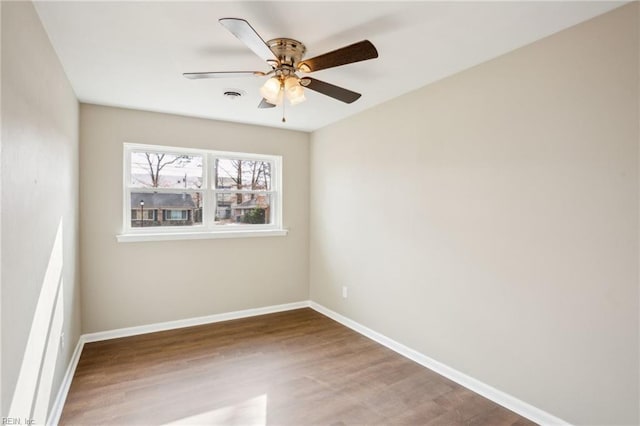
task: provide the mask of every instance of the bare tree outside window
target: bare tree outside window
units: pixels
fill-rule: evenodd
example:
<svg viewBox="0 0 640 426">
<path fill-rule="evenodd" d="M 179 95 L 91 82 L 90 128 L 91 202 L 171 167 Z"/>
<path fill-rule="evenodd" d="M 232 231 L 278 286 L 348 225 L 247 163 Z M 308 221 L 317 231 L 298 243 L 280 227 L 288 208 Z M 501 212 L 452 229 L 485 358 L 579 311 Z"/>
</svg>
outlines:
<svg viewBox="0 0 640 426">
<path fill-rule="evenodd" d="M 216 189 L 225 192 L 219 193 L 217 202 L 219 213 L 215 221 L 221 223 L 253 223 L 262 224 L 269 223 L 270 202 L 271 180 L 271 163 L 267 161 L 218 158 L 215 165 L 215 181 Z M 234 194 L 233 189 L 239 190 Z"/>
<path fill-rule="evenodd" d="M 270 163 L 265 161 L 238 160 L 226 159 L 216 159 L 216 187 L 220 189 L 230 189 L 232 184 L 236 189 L 249 190 L 258 190 L 269 191 L 271 188 L 271 176 Z"/>
<path fill-rule="evenodd" d="M 273 155 L 214 151 L 210 150 L 124 143 L 124 207 L 124 229 L 134 235 L 152 236 L 156 233 L 179 234 L 219 233 L 254 232 L 267 233 L 275 230 L 282 232 L 282 196 L 281 179 L 282 157 Z"/>
<path fill-rule="evenodd" d="M 131 152 L 131 184 L 138 187 L 155 188 L 186 188 L 195 189 L 202 187 L 202 157 L 197 155 L 179 155 L 157 152 Z"/>
<path fill-rule="evenodd" d="M 203 185 L 203 155 L 175 154 L 163 152 L 139 151 L 132 151 L 130 158 L 130 180 L 132 188 L 140 188 L 136 191 L 131 191 L 131 227 L 190 226 L 201 224 L 203 219 L 202 210 L 203 195 L 200 190 Z"/>
</svg>

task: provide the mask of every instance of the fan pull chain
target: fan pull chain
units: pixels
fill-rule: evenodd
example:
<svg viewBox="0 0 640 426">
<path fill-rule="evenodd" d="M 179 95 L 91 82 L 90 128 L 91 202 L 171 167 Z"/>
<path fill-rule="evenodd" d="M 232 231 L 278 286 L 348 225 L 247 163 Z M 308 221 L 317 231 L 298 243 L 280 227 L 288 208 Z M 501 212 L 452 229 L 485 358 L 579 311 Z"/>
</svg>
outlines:
<svg viewBox="0 0 640 426">
<path fill-rule="evenodd" d="M 282 122 L 285 123 L 286 123 L 285 112 L 285 107 L 286 101 L 283 95 L 282 104 L 283 108 L 282 109 L 283 116 L 282 117 Z"/>
</svg>

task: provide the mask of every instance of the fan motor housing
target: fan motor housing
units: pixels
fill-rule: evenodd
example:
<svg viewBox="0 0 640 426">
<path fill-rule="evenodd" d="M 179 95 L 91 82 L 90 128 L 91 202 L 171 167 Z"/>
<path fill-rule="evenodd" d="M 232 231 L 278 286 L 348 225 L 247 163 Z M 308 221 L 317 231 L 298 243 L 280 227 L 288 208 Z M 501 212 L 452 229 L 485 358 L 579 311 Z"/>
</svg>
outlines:
<svg viewBox="0 0 640 426">
<path fill-rule="evenodd" d="M 275 54 L 279 61 L 281 66 L 283 65 L 292 67 L 300 61 L 306 52 L 306 48 L 304 44 L 296 40 L 287 38 L 278 38 L 267 41 L 267 44 L 273 53 Z"/>
</svg>

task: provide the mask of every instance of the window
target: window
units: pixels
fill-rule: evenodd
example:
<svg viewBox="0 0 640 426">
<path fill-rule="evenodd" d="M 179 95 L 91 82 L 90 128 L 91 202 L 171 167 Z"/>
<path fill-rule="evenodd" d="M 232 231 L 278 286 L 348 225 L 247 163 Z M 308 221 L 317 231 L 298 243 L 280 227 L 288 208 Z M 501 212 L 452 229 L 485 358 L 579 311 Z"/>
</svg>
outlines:
<svg viewBox="0 0 640 426">
<path fill-rule="evenodd" d="M 123 234 L 118 237 L 119 241 L 137 241 L 151 239 L 164 239 L 168 236 L 179 238 L 184 235 L 199 238 L 259 235 L 284 235 L 281 219 L 281 157 L 277 156 L 225 152 L 133 144 L 124 144 L 124 217 Z M 166 236 L 159 238 L 147 238 L 160 235 Z"/>
<path fill-rule="evenodd" d="M 146 221 L 149 220 L 153 221 L 156 220 L 157 214 L 157 210 L 152 210 L 148 209 L 146 210 L 136 209 L 132 209 L 131 212 L 132 226 L 135 220 L 139 221 L 142 219 Z"/>
<path fill-rule="evenodd" d="M 248 224 L 269 224 L 271 219 L 271 162 L 262 160 L 252 160 L 225 158 L 216 158 L 214 167 L 215 177 L 215 189 L 216 207 L 215 224 L 241 223 Z"/>
<path fill-rule="evenodd" d="M 183 221 L 188 220 L 189 212 L 188 210 L 166 210 L 164 211 L 165 215 L 165 220 L 176 220 Z"/>
</svg>

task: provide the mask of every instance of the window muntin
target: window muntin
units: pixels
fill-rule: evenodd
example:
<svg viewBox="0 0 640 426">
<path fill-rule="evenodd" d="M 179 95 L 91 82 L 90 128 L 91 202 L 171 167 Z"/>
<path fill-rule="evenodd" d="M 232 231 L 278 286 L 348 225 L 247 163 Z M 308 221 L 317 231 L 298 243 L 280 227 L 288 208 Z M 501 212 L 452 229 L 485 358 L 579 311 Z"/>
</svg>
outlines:
<svg viewBox="0 0 640 426">
<path fill-rule="evenodd" d="M 124 233 L 169 232 L 220 232 L 244 230 L 281 230 L 281 189 L 280 185 L 281 157 L 277 156 L 211 151 L 144 145 L 124 144 L 124 190 L 125 196 Z"/>
</svg>

